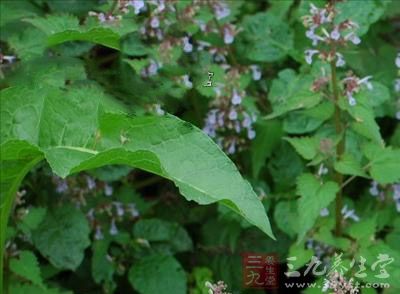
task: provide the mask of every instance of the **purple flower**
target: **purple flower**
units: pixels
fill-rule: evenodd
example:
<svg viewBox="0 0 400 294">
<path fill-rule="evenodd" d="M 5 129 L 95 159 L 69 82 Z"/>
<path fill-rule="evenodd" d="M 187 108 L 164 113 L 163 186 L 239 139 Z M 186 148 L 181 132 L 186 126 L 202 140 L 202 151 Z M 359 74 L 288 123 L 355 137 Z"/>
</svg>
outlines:
<svg viewBox="0 0 400 294">
<path fill-rule="evenodd" d="M 228 116 L 230 120 L 236 120 L 238 117 L 237 111 L 233 108 L 231 108 L 231 109 Z"/>
<path fill-rule="evenodd" d="M 353 209 L 349 210 L 347 206 L 348 205 L 344 205 L 341 211 L 342 214 L 344 219 L 348 219 L 348 218 L 352 219 L 357 222 L 361 219 L 355 214 L 355 210 Z"/>
<path fill-rule="evenodd" d="M 262 75 L 260 67 L 257 65 L 251 65 L 250 68 L 252 72 L 252 76 L 253 80 L 257 81 L 260 80 Z"/>
<path fill-rule="evenodd" d="M 183 46 L 184 44 L 183 50 L 184 52 L 189 53 L 193 51 L 193 46 L 190 42 L 188 37 L 183 37 L 182 42 L 183 40 Z"/>
<path fill-rule="evenodd" d="M 128 4 L 133 7 L 134 7 L 135 13 L 135 14 L 139 14 L 142 9 L 145 5 L 143 0 L 130 0 Z"/>
<path fill-rule="evenodd" d="M 159 18 L 155 16 L 156 17 L 152 17 L 150 22 L 150 26 L 153 28 L 158 28 L 160 24 Z"/>
<path fill-rule="evenodd" d="M 347 92 L 348 101 L 350 106 L 355 106 L 357 103 L 355 99 L 350 92 L 348 94 Z"/>
<path fill-rule="evenodd" d="M 358 86 L 359 85 L 363 85 L 363 84 L 368 88 L 366 89 L 371 90 L 373 89 L 373 85 L 368 81 L 373 77 L 371 76 L 367 76 L 362 79 L 357 81 Z"/>
<path fill-rule="evenodd" d="M 234 154 L 236 151 L 236 145 L 235 141 L 232 140 L 227 151 L 228 154 Z"/>
<path fill-rule="evenodd" d="M 329 215 L 329 210 L 326 208 L 324 208 L 320 210 L 320 215 L 321 217 L 325 217 Z"/>
<path fill-rule="evenodd" d="M 311 29 L 307 31 L 306 32 L 306 37 L 312 40 L 312 45 L 314 46 L 318 45 L 318 42 L 321 41 L 325 41 L 325 38 L 322 37 L 314 33 L 316 32 L 312 29 Z"/>
<path fill-rule="evenodd" d="M 232 27 L 230 26 L 225 26 L 223 32 L 224 30 L 224 43 L 227 44 L 232 44 L 234 41 L 234 31 Z"/>
<path fill-rule="evenodd" d="M 305 53 L 305 59 L 308 64 L 311 64 L 312 63 L 312 59 L 313 55 L 317 54 L 318 53 L 320 52 L 318 50 L 314 50 L 308 49 L 310 50 L 306 50 Z"/>
<path fill-rule="evenodd" d="M 121 202 L 113 202 L 114 207 L 115 205 L 117 216 L 121 217 L 123 216 L 125 212 L 123 206 Z"/>
<path fill-rule="evenodd" d="M 227 4 L 223 2 L 216 2 L 214 6 L 214 12 L 217 19 L 218 20 L 219 20 L 226 17 L 230 15 L 230 10 Z"/>
<path fill-rule="evenodd" d="M 131 216 L 135 218 L 139 216 L 140 215 L 139 212 L 136 207 L 134 203 L 130 203 L 126 206 L 128 206 L 128 210 L 131 214 Z"/>
<path fill-rule="evenodd" d="M 102 232 L 101 228 L 98 224 L 96 227 L 96 231 L 94 237 L 95 240 L 100 240 L 104 238 L 104 236 Z"/>
<path fill-rule="evenodd" d="M 378 183 L 376 181 L 372 181 L 371 184 L 371 188 L 370 186 L 369 193 L 373 196 L 378 196 L 379 194 Z"/>
<path fill-rule="evenodd" d="M 96 188 L 96 184 L 95 180 L 88 176 L 86 178 L 87 182 L 87 186 L 89 190 L 92 190 Z"/>
<path fill-rule="evenodd" d="M 110 235 L 114 235 L 118 234 L 118 230 L 115 223 L 115 219 L 113 218 L 111 221 L 110 229 L 109 231 Z"/>
<path fill-rule="evenodd" d="M 188 75 L 184 75 L 183 77 L 182 75 L 182 79 L 184 84 L 187 88 L 192 88 L 193 86 L 192 82 L 190 80 Z"/>
<path fill-rule="evenodd" d="M 357 45 L 361 43 L 361 39 L 356 35 L 355 34 L 354 32 L 350 32 L 345 38 L 346 40 L 350 40 L 354 45 Z"/>
<path fill-rule="evenodd" d="M 236 89 L 233 89 L 233 94 L 231 100 L 232 104 L 234 105 L 238 105 L 242 102 L 242 98 L 238 93 Z"/>
<path fill-rule="evenodd" d="M 338 26 L 335 26 L 334 30 L 331 32 L 330 37 L 334 40 L 339 40 L 341 36 L 339 30 Z"/>
<path fill-rule="evenodd" d="M 337 52 L 336 55 L 337 56 L 336 65 L 338 67 L 343 67 L 345 65 L 345 61 L 342 54 Z"/>
<path fill-rule="evenodd" d="M 248 139 L 253 140 L 255 138 L 256 134 L 255 130 L 250 128 L 249 128 L 247 132 L 247 135 Z"/>
<path fill-rule="evenodd" d="M 113 192 L 113 187 L 107 183 L 106 183 L 104 188 L 104 192 L 106 196 L 112 196 Z"/>
<path fill-rule="evenodd" d="M 395 63 L 398 68 L 400 68 L 400 53 L 398 53 L 396 59 L 395 58 Z"/>
<path fill-rule="evenodd" d="M 400 79 L 396 79 L 395 82 L 394 89 L 396 92 L 400 92 Z"/>
</svg>

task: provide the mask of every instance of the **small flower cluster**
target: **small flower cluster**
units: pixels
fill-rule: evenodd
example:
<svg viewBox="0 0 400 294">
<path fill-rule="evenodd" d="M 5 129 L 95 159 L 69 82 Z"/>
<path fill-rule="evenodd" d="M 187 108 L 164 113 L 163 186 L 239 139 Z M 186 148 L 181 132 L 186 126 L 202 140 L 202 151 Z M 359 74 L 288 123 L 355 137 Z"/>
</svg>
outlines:
<svg viewBox="0 0 400 294">
<path fill-rule="evenodd" d="M 144 0 L 118 0 L 117 4 L 115 9 L 113 9 L 110 11 L 105 13 L 103 12 L 98 12 L 90 11 L 88 14 L 89 16 L 97 18 L 99 22 L 104 23 L 112 24 L 117 22 L 121 20 L 124 14 L 130 13 L 129 12 L 131 7 L 132 8 L 133 8 L 135 14 L 139 14 L 145 7 Z"/>
<path fill-rule="evenodd" d="M 360 220 L 360 219 L 358 215 L 357 216 L 354 209 L 348 209 L 348 206 L 345 204 L 342 208 L 341 212 L 344 220 L 349 219 L 351 219 L 357 222 Z"/>
<path fill-rule="evenodd" d="M 397 212 L 400 212 L 400 184 L 394 184 L 393 186 L 392 184 L 393 192 L 393 199 L 395 202 Z"/>
<path fill-rule="evenodd" d="M 110 235 L 117 235 L 119 231 L 116 225 L 116 222 L 122 222 L 126 216 L 131 219 L 135 219 L 140 216 L 140 214 L 136 207 L 137 206 L 133 203 L 124 204 L 117 201 L 113 201 L 113 202 L 101 205 L 95 208 L 91 208 L 86 215 L 90 223 L 91 227 L 95 230 L 94 239 L 96 240 L 100 240 L 104 238 L 102 226 L 101 222 L 99 217 L 106 215 L 110 219 L 109 232 Z"/>
<path fill-rule="evenodd" d="M 351 72 L 349 72 L 346 78 L 342 80 L 344 87 L 344 91 L 343 95 L 346 96 L 350 105 L 353 106 L 357 104 L 356 100 L 353 96 L 353 94 L 358 93 L 363 85 L 369 90 L 373 90 L 373 86 L 369 80 L 373 77 L 372 76 L 368 76 L 361 79 L 357 77 Z"/>
<path fill-rule="evenodd" d="M 228 154 L 233 154 L 242 148 L 246 142 L 244 138 L 240 136 L 242 133 L 246 133 L 247 139 L 251 140 L 255 138 L 256 134 L 253 128 L 253 124 L 256 118 L 255 115 L 248 113 L 241 104 L 245 93 L 233 88 L 230 96 L 220 96 L 213 102 L 214 106 L 208 113 L 205 121 L 205 125 L 203 131 L 211 137 L 215 139 L 222 149 L 226 150 Z"/>
<path fill-rule="evenodd" d="M 341 274 L 335 271 L 329 274 L 328 279 L 325 279 L 324 286 L 323 284 L 322 292 L 327 292 L 325 291 L 331 290 L 331 293 L 340 294 L 355 294 L 359 293 L 359 290 L 357 286 L 353 284 L 353 279 L 348 280 Z"/>
<path fill-rule="evenodd" d="M 16 60 L 16 56 L 10 55 L 3 55 L 0 51 L 0 64 L 4 64 L 6 63 L 10 64 L 14 62 Z"/>
<path fill-rule="evenodd" d="M 206 283 L 205 281 L 205 286 L 209 289 L 208 292 L 210 294 L 231 294 L 230 292 L 226 292 L 227 286 L 223 281 L 219 281 L 215 284 L 212 283 L 208 281 Z"/>
<path fill-rule="evenodd" d="M 343 219 L 352 219 L 357 222 L 360 220 L 359 216 L 357 216 L 354 209 L 348 209 L 348 207 L 349 206 L 345 205 L 342 207 L 341 214 L 343 215 Z M 327 208 L 323 208 L 320 212 L 320 216 L 324 217 L 329 216 L 329 211 Z"/>
<path fill-rule="evenodd" d="M 306 249 L 313 250 L 316 257 L 320 260 L 327 264 L 329 262 L 331 253 L 334 251 L 334 248 L 326 244 L 317 241 L 313 239 L 307 239 L 306 244 Z"/>
<path fill-rule="evenodd" d="M 385 199 L 385 191 L 383 190 L 379 190 L 379 186 L 377 182 L 376 181 L 372 181 L 371 183 L 371 187 L 369 188 L 369 192 L 372 196 L 376 197 L 379 196 L 381 201 L 384 201 Z M 400 214 L 400 184 L 398 183 L 391 185 L 391 187 L 387 187 L 393 191 L 393 200 L 394 200 L 397 212 L 399 212 Z"/>
<path fill-rule="evenodd" d="M 337 50 L 350 44 L 358 45 L 362 40 L 355 34 L 358 27 L 356 23 L 350 20 L 346 20 L 336 25 L 334 20 L 337 12 L 332 4 L 328 3 L 324 8 L 318 8 L 311 3 L 310 14 L 303 18 L 303 23 L 308 29 L 306 33 L 307 38 L 312 39 L 312 46 L 319 46 L 315 49 L 309 49 L 305 51 L 305 59 L 308 64 L 312 63 L 314 55 L 318 55 L 320 59 L 336 65 L 336 67 L 343 67 L 345 64 L 344 56 Z M 357 104 L 353 94 L 359 92 L 362 85 L 365 85 L 368 90 L 372 90 L 372 85 L 369 80 L 373 77 L 368 76 L 361 79 L 356 77 L 351 71 L 343 81 L 344 92 L 343 95 L 347 98 L 350 105 L 353 106 Z M 321 91 L 329 82 L 329 78 L 325 76 L 316 80 L 310 88 L 314 91 Z"/>
<path fill-rule="evenodd" d="M 230 65 L 230 45 L 234 43 L 236 35 L 242 30 L 225 20 L 231 13 L 229 5 L 224 1 L 213 1 L 193 0 L 182 9 L 178 11 L 173 1 L 157 0 L 144 1 L 140 0 L 119 0 L 115 11 L 121 15 L 127 14 L 133 6 L 135 14 L 143 14 L 141 26 L 139 30 L 142 39 L 155 43 L 159 43 L 159 55 L 155 54 L 150 57 L 147 65 L 141 69 L 140 74 L 142 78 L 151 78 L 159 74 L 160 68 L 172 62 L 176 56 L 174 49 L 178 47 L 182 48 L 183 56 L 191 54 L 193 58 L 198 58 L 193 54 L 206 51 L 212 58 L 213 62 L 222 68 L 226 73 L 228 85 L 212 85 L 216 95 L 215 100 L 210 103 L 210 109 L 205 120 L 204 131 L 213 138 L 227 153 L 232 154 L 244 148 L 249 140 L 254 139 L 255 135 L 253 124 L 256 118 L 254 114 L 247 111 L 242 103 L 246 93 L 239 85 L 239 74 L 250 73 L 254 81 L 260 80 L 262 75 L 260 67 L 256 65 L 242 66 L 233 61 Z M 216 46 L 202 40 L 201 34 L 194 35 L 186 31 L 181 34 L 170 35 L 170 26 L 182 25 L 189 26 L 195 24 L 204 35 L 211 34 L 219 34 L 225 46 Z M 189 74 L 184 74 L 173 79 L 188 90 L 193 88 L 193 80 Z M 196 17 L 198 13 L 207 8 L 214 14 L 214 18 L 205 21 L 200 17 Z M 171 18 L 171 13 L 167 12 L 173 12 L 177 19 Z M 99 21 L 104 22 L 104 14 Z M 114 12 L 110 14 L 115 18 Z"/>
<path fill-rule="evenodd" d="M 398 76 L 400 77 L 400 52 L 396 55 L 395 64 L 398 69 Z M 394 89 L 396 93 L 400 93 L 400 78 L 397 78 L 394 83 Z M 397 103 L 397 107 L 396 116 L 395 114 L 396 119 L 400 120 L 400 97 L 398 97 Z"/>
<path fill-rule="evenodd" d="M 306 32 L 306 37 L 312 40 L 312 45 L 316 46 L 320 43 L 325 46 L 319 46 L 322 48 L 316 49 L 310 49 L 305 51 L 305 56 L 306 62 L 310 64 L 312 63 L 312 59 L 315 54 L 319 54 L 320 59 L 330 62 L 335 61 L 336 67 L 341 67 L 345 65 L 344 56 L 335 49 L 345 46 L 350 42 L 356 45 L 358 45 L 361 41 L 355 32 L 358 27 L 357 24 L 349 20 L 344 21 L 338 24 L 334 24 L 334 20 L 337 13 L 332 4 L 328 4 L 322 9 L 318 8 L 314 5 L 310 4 L 311 8 L 309 9 L 310 15 L 303 16 L 303 24 L 308 29 Z"/>
<path fill-rule="evenodd" d="M 66 196 L 68 196 L 68 200 L 74 203 L 78 208 L 82 206 L 86 206 L 86 201 L 85 196 L 101 191 L 103 192 L 105 196 L 112 196 L 113 192 L 113 187 L 109 184 L 105 182 L 97 183 L 95 179 L 86 174 L 84 177 L 70 177 L 65 179 L 55 176 L 52 177 L 52 180 L 55 185 L 55 191 L 59 194 Z"/>
</svg>

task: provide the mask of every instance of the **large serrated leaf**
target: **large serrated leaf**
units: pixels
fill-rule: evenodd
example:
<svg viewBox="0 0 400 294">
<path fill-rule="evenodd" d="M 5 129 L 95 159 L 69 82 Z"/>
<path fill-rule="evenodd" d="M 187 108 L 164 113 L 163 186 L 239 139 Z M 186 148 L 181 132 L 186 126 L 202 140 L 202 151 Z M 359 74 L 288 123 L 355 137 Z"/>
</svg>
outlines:
<svg viewBox="0 0 400 294">
<path fill-rule="evenodd" d="M 271 237 L 273 236 L 265 210 L 249 183 L 243 179 L 234 165 L 218 146 L 199 129 L 173 116 L 130 117 L 116 109 L 111 113 L 105 113 L 106 97 L 98 92 L 92 92 L 91 87 L 73 88 L 67 91 L 51 87 L 29 89 L 21 87 L 14 87 L 1 91 L 1 130 L 0 137 L 3 144 L 2 152 L 8 153 L 2 158 L 4 167 L 1 172 L 6 176 L 2 178 L 2 200 L 8 204 L 1 209 L 2 225 L 6 223 L 8 212 L 17 187 L 25 174 L 34 163 L 45 157 L 54 172 L 63 177 L 76 172 L 111 164 L 125 164 L 157 174 L 173 181 L 187 199 L 203 204 L 209 204 L 219 201 L 238 213 Z M 5 171 L 6 165 L 15 166 L 15 175 L 11 176 L 12 172 Z M 26 156 L 19 155 L 18 148 L 25 150 Z M 18 162 L 24 163 L 27 156 L 27 164 L 19 166 Z"/>
</svg>

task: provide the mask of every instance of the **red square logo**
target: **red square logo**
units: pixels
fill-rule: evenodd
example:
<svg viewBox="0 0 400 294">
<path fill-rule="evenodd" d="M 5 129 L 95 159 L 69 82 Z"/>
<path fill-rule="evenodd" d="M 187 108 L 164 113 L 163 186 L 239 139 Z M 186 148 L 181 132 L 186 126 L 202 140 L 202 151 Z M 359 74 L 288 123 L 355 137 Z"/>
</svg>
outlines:
<svg viewBox="0 0 400 294">
<path fill-rule="evenodd" d="M 242 254 L 243 285 L 243 288 L 266 289 L 273 289 L 278 288 L 279 263 L 277 254 L 272 254 L 250 253 L 247 252 Z"/>
</svg>

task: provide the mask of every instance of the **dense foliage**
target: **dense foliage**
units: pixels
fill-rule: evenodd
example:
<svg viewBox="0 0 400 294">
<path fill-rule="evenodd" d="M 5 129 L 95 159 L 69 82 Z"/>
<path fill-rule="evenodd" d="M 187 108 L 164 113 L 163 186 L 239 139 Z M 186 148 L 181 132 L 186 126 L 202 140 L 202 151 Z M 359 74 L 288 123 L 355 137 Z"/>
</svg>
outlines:
<svg viewBox="0 0 400 294">
<path fill-rule="evenodd" d="M 394 0 L 300 1 L 289 0 L 17 0 L 1 0 L 0 5 L 1 170 L 0 233 L 0 288 L 6 293 L 136 293 L 147 294 L 264 293 L 263 289 L 244 289 L 242 257 L 245 253 L 277 254 L 280 265 L 280 292 L 329 293 L 398 293 L 400 289 L 400 135 L 400 4 Z M 315 260 L 333 270 L 324 275 L 306 274 Z M 287 281 L 310 281 L 316 284 L 288 290 Z M 297 280 L 288 273 L 296 270 L 305 275 Z"/>
</svg>

